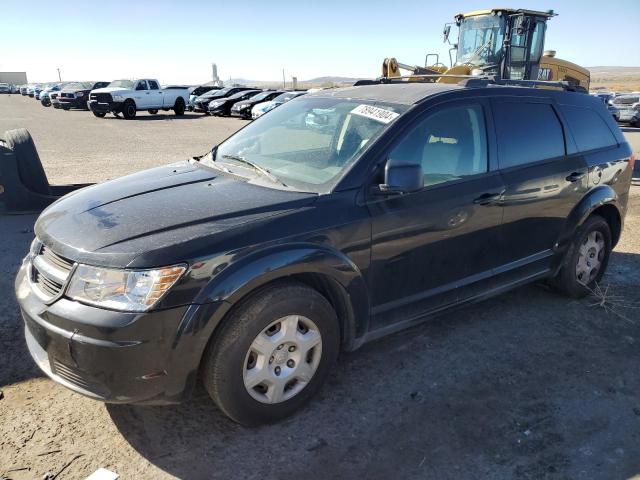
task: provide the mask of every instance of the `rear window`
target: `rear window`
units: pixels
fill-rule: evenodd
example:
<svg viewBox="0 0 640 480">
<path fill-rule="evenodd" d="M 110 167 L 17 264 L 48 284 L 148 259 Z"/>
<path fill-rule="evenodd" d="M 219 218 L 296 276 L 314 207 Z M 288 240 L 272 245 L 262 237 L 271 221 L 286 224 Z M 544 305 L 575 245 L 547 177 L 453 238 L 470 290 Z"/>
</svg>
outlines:
<svg viewBox="0 0 640 480">
<path fill-rule="evenodd" d="M 640 101 L 640 97 L 636 96 L 619 96 L 614 99 L 612 103 L 618 105 L 634 105 L 632 104 L 637 103 Z"/>
<path fill-rule="evenodd" d="M 617 140 L 605 122 L 599 114 L 590 108 L 584 107 L 562 105 L 561 109 L 566 119 L 570 126 L 578 148 L 581 151 L 587 151 L 617 145 Z"/>
<path fill-rule="evenodd" d="M 500 168 L 506 168 L 557 157 L 565 155 L 565 147 L 563 131 L 560 122 L 551 105 L 542 103 L 506 102 L 494 103 L 495 120 L 498 143 Z"/>
</svg>

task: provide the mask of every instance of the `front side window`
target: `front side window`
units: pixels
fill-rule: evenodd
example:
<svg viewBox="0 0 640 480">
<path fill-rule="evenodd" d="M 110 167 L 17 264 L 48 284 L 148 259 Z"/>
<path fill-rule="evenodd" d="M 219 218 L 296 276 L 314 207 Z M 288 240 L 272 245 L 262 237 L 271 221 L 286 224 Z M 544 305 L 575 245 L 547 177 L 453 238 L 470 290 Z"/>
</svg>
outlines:
<svg viewBox="0 0 640 480">
<path fill-rule="evenodd" d="M 136 86 L 136 91 L 138 91 L 147 90 L 147 86 L 146 81 L 139 81 Z"/>
<path fill-rule="evenodd" d="M 508 102 L 498 102 L 493 106 L 498 142 L 499 163 L 501 168 L 506 168 L 558 157 L 565 155 L 565 144 L 562 126 L 552 106 L 544 103 Z"/>
<path fill-rule="evenodd" d="M 431 114 L 421 122 L 393 148 L 388 159 L 422 164 L 425 186 L 456 180 L 468 176 L 486 172 L 488 167 L 487 138 L 483 110 L 480 105 L 448 106 L 439 111 Z"/>
<path fill-rule="evenodd" d="M 233 172 L 239 174 L 251 174 L 252 170 L 246 167 L 246 160 L 269 172 L 288 187 L 302 191 L 321 193 L 329 191 L 341 177 L 342 173 L 358 160 L 364 149 L 395 121 L 408 107 L 401 105 L 336 98 L 312 97 L 303 97 L 294 101 L 288 102 L 268 115 L 262 116 L 219 145 L 212 154 L 203 159 L 204 163 L 216 168 L 224 164 Z"/>
</svg>

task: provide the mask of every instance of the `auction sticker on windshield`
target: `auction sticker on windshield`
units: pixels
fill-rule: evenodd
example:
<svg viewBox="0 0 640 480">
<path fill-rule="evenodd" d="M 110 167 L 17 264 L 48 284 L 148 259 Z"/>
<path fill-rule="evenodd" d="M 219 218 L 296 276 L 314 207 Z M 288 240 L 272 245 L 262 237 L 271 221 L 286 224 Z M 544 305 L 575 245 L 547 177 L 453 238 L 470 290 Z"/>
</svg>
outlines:
<svg viewBox="0 0 640 480">
<path fill-rule="evenodd" d="M 392 111 L 370 105 L 362 104 L 354 108 L 351 112 L 353 114 L 365 117 L 385 124 L 389 123 L 399 116 L 399 114 Z"/>
</svg>

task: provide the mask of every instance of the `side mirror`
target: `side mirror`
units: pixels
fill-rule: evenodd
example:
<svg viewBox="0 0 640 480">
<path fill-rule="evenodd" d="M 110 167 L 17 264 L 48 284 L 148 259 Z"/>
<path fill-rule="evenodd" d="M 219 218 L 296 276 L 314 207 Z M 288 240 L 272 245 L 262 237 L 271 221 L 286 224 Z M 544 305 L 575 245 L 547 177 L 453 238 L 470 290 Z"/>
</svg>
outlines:
<svg viewBox="0 0 640 480">
<path fill-rule="evenodd" d="M 385 166 L 385 183 L 379 186 L 379 190 L 381 194 L 402 194 L 414 192 L 423 188 L 424 182 L 422 166 L 419 164 L 403 161 L 389 159 Z"/>
<path fill-rule="evenodd" d="M 443 32 L 443 43 L 448 41 L 449 35 L 450 35 L 451 25 L 447 25 L 449 24 L 445 25 Z"/>
</svg>

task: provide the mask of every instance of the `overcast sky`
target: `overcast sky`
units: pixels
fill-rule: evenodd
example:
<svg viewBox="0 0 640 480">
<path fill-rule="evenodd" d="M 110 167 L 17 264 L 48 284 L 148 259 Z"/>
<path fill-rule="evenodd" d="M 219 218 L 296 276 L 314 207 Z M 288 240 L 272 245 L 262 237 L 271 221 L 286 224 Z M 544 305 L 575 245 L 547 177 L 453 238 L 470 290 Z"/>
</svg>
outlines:
<svg viewBox="0 0 640 480">
<path fill-rule="evenodd" d="M 300 80 L 321 76 L 375 77 L 379 75 L 383 57 L 394 56 L 404 63 L 423 64 L 425 53 L 436 52 L 448 64 L 447 48 L 442 42 L 442 28 L 456 13 L 497 6 L 489 0 L 445 1 L 415 0 L 388 0 L 260 1 L 246 0 L 242 2 L 114 0 L 95 2 L 67 0 L 60 2 L 34 0 L 23 4 L 0 0 L 0 71 L 26 71 L 29 81 L 57 81 L 57 68 L 61 69 L 63 80 L 111 80 L 115 78 L 156 77 L 163 83 L 199 83 L 211 80 L 211 62 L 217 62 L 219 76 L 260 80 L 279 80 L 284 67 L 288 81 L 293 74 Z M 544 10 L 552 8 L 560 15 L 549 22 L 546 49 L 556 49 L 558 57 L 584 65 L 640 66 L 640 49 L 637 38 L 640 21 L 640 0 L 581 0 L 525 1 L 499 0 L 499 5 Z"/>
</svg>

